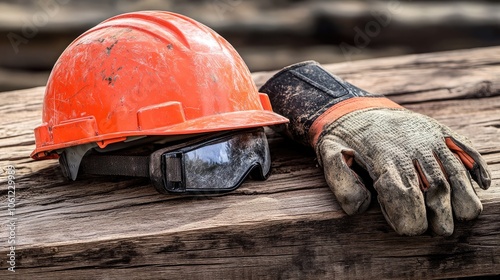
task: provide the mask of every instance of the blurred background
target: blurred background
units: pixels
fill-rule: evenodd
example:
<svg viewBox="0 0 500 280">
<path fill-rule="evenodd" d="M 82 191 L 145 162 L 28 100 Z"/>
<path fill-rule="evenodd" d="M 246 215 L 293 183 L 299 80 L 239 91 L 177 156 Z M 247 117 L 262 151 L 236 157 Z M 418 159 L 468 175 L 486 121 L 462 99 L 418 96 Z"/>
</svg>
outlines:
<svg viewBox="0 0 500 280">
<path fill-rule="evenodd" d="M 66 46 L 81 33 L 107 18 L 122 13 L 141 10 L 168 10 L 189 16 L 209 26 L 223 36 L 237 49 L 252 71 L 277 69 L 298 61 L 313 59 L 323 63 L 343 62 L 369 58 L 487 46 L 500 45 L 500 0 L 468 1 L 440 0 L 392 0 L 380 1 L 360 0 L 356 1 L 326 0 L 194 0 L 190 1 L 154 0 L 0 0 L 0 91 L 32 87 L 45 84 L 52 66 Z"/>
</svg>

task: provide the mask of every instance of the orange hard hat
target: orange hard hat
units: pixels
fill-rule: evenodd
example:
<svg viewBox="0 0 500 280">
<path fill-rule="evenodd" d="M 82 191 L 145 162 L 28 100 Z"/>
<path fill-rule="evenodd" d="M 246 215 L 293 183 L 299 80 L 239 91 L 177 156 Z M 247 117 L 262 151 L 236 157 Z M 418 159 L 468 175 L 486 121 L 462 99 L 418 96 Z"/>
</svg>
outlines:
<svg viewBox="0 0 500 280">
<path fill-rule="evenodd" d="M 48 81 L 44 98 L 42 124 L 35 128 L 36 147 L 31 155 L 34 159 L 57 158 L 57 150 L 94 142 L 101 148 L 113 143 L 126 141 L 128 136 L 185 135 L 272 125 L 286 123 L 287 119 L 273 112 L 267 95 L 258 92 L 247 67 L 242 59 L 228 42 L 208 27 L 190 18 L 170 12 L 158 11 L 146 11 L 119 15 L 104 21 L 80 36 L 68 46 L 56 62 Z"/>
</svg>

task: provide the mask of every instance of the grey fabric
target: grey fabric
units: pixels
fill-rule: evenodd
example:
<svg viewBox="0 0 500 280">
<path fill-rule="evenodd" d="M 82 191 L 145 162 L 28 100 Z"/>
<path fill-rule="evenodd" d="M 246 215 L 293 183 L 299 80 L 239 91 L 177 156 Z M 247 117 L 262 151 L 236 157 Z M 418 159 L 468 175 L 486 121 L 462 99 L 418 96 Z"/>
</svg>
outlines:
<svg viewBox="0 0 500 280">
<path fill-rule="evenodd" d="M 395 231 L 403 235 L 417 235 L 426 231 L 429 226 L 437 235 L 449 235 L 453 233 L 454 225 L 454 216 L 459 220 L 470 220 L 476 218 L 482 211 L 482 205 L 474 189 L 470 174 L 457 156 L 450 150 L 444 140 L 449 137 L 476 162 L 470 172 L 481 188 L 487 189 L 492 181 L 485 162 L 466 138 L 457 134 L 450 129 L 431 118 L 405 109 L 367 109 L 352 112 L 325 126 L 324 131 L 315 148 L 320 163 L 324 169 L 326 180 L 345 212 L 350 215 L 365 211 L 370 203 L 371 195 L 360 177 L 350 168 L 353 162 L 366 169 L 373 182 L 383 214 Z"/>
</svg>

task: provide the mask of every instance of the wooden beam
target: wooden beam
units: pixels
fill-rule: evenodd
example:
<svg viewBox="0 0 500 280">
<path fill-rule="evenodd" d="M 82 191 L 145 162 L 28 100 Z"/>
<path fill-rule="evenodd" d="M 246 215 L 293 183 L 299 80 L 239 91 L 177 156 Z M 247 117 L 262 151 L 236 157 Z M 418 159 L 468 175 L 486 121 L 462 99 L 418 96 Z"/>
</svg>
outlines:
<svg viewBox="0 0 500 280">
<path fill-rule="evenodd" d="M 354 279 L 425 278 L 448 278 L 500 274 L 500 98 L 500 47 L 408 56 L 326 65 L 330 71 L 367 90 L 385 94 L 409 108 L 435 118 L 470 138 L 486 159 L 492 171 L 493 181 L 489 191 L 476 189 L 485 207 L 482 215 L 476 221 L 456 223 L 455 233 L 449 237 L 434 236 L 430 233 L 415 237 L 399 237 L 386 223 L 375 200 L 367 213 L 351 217 L 345 215 L 328 188 L 311 150 L 293 143 L 268 130 L 273 160 L 272 176 L 265 182 L 247 180 L 238 190 L 222 196 L 184 197 L 157 194 L 146 180 L 111 177 L 85 179 L 74 182 L 65 181 L 55 160 L 33 161 L 28 157 L 34 146 L 33 128 L 40 122 L 44 87 L 0 93 L 0 167 L 15 166 L 16 202 L 14 216 L 9 216 L 7 201 L 3 200 L 0 213 L 5 225 L 15 216 L 16 273 L 8 271 L 9 245 L 5 238 L 0 247 L 1 279 L 160 279 L 215 279 L 234 278 L 285 279 L 350 278 Z M 7 197 L 7 178 L 4 172 L 0 179 L 0 193 Z M 257 84 L 262 84 L 272 73 L 254 73 Z M 9 234 L 7 227 L 2 228 L 3 237 Z"/>
</svg>

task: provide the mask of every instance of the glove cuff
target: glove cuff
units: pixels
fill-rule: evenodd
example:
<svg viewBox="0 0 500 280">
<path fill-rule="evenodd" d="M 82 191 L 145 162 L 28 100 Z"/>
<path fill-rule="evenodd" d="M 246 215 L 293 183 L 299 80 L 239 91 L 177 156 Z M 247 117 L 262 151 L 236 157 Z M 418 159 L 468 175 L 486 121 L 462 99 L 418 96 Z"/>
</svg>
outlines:
<svg viewBox="0 0 500 280">
<path fill-rule="evenodd" d="M 285 130 L 285 134 L 294 140 L 305 145 L 315 146 L 325 124 L 333 122 L 342 116 L 352 111 L 369 108 L 401 108 L 399 105 L 380 95 L 373 95 L 353 85 L 330 73 L 314 61 L 305 61 L 284 68 L 268 80 L 258 91 L 268 94 L 270 101 L 275 112 L 291 120 Z"/>
<path fill-rule="evenodd" d="M 365 96 L 361 97 L 353 97 L 333 105 L 318 117 L 314 121 L 309 129 L 309 141 L 314 148 L 325 129 L 325 126 L 330 124 L 347 114 L 355 111 L 367 109 L 382 108 L 387 108 L 402 109 L 403 107 L 387 98 L 382 96 Z"/>
</svg>

